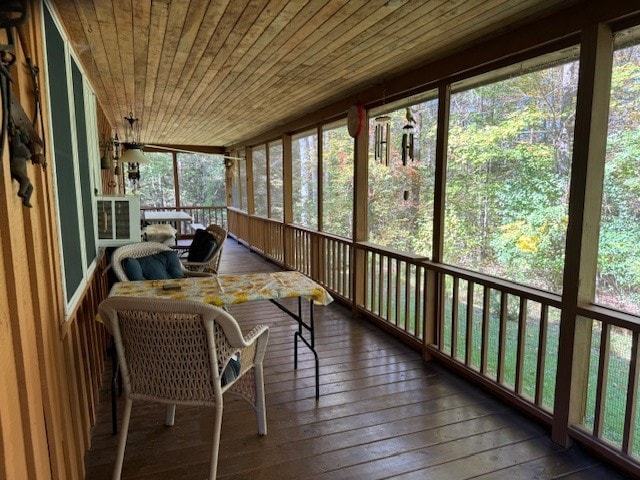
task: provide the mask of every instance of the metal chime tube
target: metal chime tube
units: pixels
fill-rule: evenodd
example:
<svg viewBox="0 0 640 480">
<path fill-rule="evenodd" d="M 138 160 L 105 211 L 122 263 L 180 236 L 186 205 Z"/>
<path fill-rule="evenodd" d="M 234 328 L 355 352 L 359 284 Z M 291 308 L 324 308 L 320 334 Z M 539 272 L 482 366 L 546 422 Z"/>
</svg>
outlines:
<svg viewBox="0 0 640 480">
<path fill-rule="evenodd" d="M 386 124 L 385 129 L 385 142 L 384 140 L 385 147 L 385 151 L 384 162 L 385 166 L 389 166 L 390 150 L 390 129 L 391 131 L 389 124 Z"/>
</svg>

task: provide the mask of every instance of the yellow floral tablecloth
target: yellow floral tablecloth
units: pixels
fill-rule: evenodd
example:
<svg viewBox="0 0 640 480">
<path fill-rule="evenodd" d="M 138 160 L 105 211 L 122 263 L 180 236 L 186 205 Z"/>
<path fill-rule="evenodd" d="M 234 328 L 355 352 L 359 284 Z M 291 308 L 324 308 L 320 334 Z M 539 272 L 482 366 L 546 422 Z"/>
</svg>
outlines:
<svg viewBox="0 0 640 480">
<path fill-rule="evenodd" d="M 321 286 L 301 273 L 294 271 L 257 273 L 233 275 L 229 274 L 216 275 L 209 277 L 191 277 L 179 279 L 118 282 L 111 289 L 110 296 L 126 296 L 168 298 L 199 301 L 217 306 L 231 305 L 256 300 L 273 300 L 277 299 L 301 297 L 313 300 L 315 304 L 326 305 L 334 301 L 328 292 Z M 179 285 L 180 289 L 170 290 L 164 290 L 164 285 Z"/>
</svg>

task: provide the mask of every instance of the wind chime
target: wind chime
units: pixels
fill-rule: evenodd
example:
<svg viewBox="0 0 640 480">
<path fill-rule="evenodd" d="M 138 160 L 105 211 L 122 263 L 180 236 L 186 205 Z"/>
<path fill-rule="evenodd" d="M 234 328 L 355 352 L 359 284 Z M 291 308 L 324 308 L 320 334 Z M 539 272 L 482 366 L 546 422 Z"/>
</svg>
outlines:
<svg viewBox="0 0 640 480">
<path fill-rule="evenodd" d="M 410 107 L 406 107 L 406 114 L 407 124 L 403 127 L 402 144 L 401 151 L 402 149 L 402 161 L 403 167 L 407 165 L 408 160 L 414 161 L 414 128 L 416 121 L 414 117 Z"/>
<path fill-rule="evenodd" d="M 386 166 L 389 166 L 390 150 L 390 117 L 386 115 L 383 115 L 375 118 L 375 131 L 374 154 L 375 160 Z"/>
<path fill-rule="evenodd" d="M 401 151 L 402 165 L 407 166 L 408 161 L 414 162 L 414 129 L 416 121 L 412 111 L 410 107 L 406 107 L 406 118 L 407 122 L 403 128 L 402 142 Z M 403 197 L 406 202 L 409 198 L 409 190 L 405 189 L 403 193 Z"/>
</svg>

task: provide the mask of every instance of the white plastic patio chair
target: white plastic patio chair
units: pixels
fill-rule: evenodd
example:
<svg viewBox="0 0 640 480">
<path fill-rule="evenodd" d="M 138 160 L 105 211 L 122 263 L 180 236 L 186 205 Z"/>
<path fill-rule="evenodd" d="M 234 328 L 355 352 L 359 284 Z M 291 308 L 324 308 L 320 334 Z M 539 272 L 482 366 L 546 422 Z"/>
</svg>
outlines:
<svg viewBox="0 0 640 480">
<path fill-rule="evenodd" d="M 224 310 L 203 303 L 184 300 L 164 299 L 148 299 L 132 297 L 109 297 L 100 304 L 99 309 L 102 320 L 113 335 L 124 384 L 125 404 L 113 479 L 120 480 L 133 400 L 143 400 L 167 404 L 166 425 L 174 425 L 175 405 L 214 406 L 214 426 L 209 478 L 213 480 L 216 476 L 223 407 L 223 393 L 228 392 L 239 395 L 250 403 L 256 411 L 259 435 L 266 435 L 267 431 L 264 391 L 263 362 L 269 334 L 268 326 L 257 326 L 244 337 L 234 318 Z M 233 355 L 239 358 L 240 368 L 235 378 L 228 379 L 226 384 L 222 386 L 222 376 Z"/>
</svg>

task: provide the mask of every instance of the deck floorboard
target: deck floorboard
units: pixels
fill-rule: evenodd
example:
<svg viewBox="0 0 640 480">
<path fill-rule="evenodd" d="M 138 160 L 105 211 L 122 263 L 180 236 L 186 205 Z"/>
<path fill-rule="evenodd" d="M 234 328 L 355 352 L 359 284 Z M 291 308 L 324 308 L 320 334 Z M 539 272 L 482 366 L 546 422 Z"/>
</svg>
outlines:
<svg viewBox="0 0 640 480">
<path fill-rule="evenodd" d="M 470 479 L 621 479 L 626 477 L 576 446 L 564 450 L 551 442 L 548 431 L 480 389 L 434 363 L 424 363 L 418 353 L 372 325 L 351 318 L 350 311 L 336 303 L 315 309 L 316 345 L 320 359 L 320 400 L 315 401 L 313 356 L 302 347 L 298 371 L 293 369 L 293 336 L 296 324 L 271 303 L 264 301 L 233 306 L 229 309 L 246 332 L 259 323 L 270 325 L 270 336 L 265 365 L 268 436 L 259 437 L 254 411 L 243 401 L 228 394 L 225 399 L 218 469 L 218 479 L 317 479 L 422 479 L 447 480 Z M 152 404 L 134 403 L 122 478 L 133 480 L 203 479 L 207 477 L 212 435 L 212 409 L 203 408 L 177 408 L 175 427 L 164 427 L 164 407 Z M 105 373 L 96 425 L 92 431 L 91 448 L 86 457 L 86 480 L 110 479 L 118 441 L 111 434 L 109 371 Z M 230 238 L 223 252 L 220 273 L 239 273 L 279 270 Z"/>
</svg>

